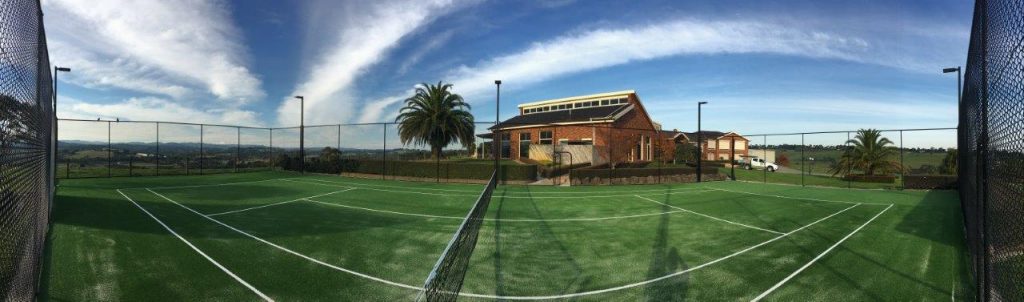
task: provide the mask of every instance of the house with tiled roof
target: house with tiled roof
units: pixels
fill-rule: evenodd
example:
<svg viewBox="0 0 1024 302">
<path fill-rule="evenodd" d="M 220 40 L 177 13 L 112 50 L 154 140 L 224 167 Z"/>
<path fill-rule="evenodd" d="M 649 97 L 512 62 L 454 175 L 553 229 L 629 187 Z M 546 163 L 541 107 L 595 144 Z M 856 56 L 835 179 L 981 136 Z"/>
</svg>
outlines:
<svg viewBox="0 0 1024 302">
<path fill-rule="evenodd" d="M 493 132 L 501 134 L 501 158 L 520 160 L 546 161 L 557 160 L 563 163 L 589 163 L 596 165 L 610 163 L 653 161 L 657 155 L 669 158 L 674 151 L 674 145 L 667 142 L 662 136 L 661 125 L 652 120 L 641 103 L 635 91 L 627 90 L 531 102 L 518 105 L 519 114 L 490 128 Z M 490 133 L 480 137 L 491 138 Z M 658 147 L 663 153 L 658 154 Z"/>
</svg>

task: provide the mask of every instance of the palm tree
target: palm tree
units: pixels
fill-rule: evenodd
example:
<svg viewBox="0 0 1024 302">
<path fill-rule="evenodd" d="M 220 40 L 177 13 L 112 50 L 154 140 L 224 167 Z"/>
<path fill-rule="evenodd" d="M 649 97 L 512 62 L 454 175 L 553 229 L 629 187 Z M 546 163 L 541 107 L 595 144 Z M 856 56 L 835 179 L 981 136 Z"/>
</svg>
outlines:
<svg viewBox="0 0 1024 302">
<path fill-rule="evenodd" d="M 414 95 L 404 100 L 405 104 L 396 119 L 400 139 L 403 144 L 430 145 L 433 159 L 440 159 L 442 148 L 454 142 L 458 142 L 467 148 L 474 144 L 474 119 L 470 111 L 470 105 L 466 103 L 461 96 L 450 91 L 452 85 L 439 82 L 435 86 L 424 83 L 417 87 Z"/>
<path fill-rule="evenodd" d="M 862 171 L 866 175 L 874 175 L 877 173 L 885 174 L 897 172 L 901 169 L 899 163 L 893 160 L 898 154 L 898 150 L 893 147 L 894 143 L 881 135 L 881 131 L 874 129 L 860 129 L 854 138 L 847 141 L 846 143 L 852 145 L 843 154 L 838 162 L 831 171 L 834 176 L 841 174 L 851 174 L 853 168 Z"/>
</svg>

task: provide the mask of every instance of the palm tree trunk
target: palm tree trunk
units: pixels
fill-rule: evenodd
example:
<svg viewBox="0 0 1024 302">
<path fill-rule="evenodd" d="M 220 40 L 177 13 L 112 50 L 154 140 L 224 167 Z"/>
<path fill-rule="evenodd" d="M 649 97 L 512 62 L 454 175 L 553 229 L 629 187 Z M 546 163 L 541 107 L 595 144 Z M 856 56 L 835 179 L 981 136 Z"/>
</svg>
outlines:
<svg viewBox="0 0 1024 302">
<path fill-rule="evenodd" d="M 433 146 L 431 147 L 432 151 L 432 156 L 435 160 L 439 160 L 440 159 L 441 151 L 441 147 L 439 146 Z"/>
</svg>

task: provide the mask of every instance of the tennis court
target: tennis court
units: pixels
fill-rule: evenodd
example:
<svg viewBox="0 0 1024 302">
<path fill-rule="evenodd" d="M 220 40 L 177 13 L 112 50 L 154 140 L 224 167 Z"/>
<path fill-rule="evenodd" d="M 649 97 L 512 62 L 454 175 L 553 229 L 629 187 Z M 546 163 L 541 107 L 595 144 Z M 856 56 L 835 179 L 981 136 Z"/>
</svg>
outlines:
<svg viewBox="0 0 1024 302">
<path fill-rule="evenodd" d="M 656 301 L 707 300 L 954 300 L 971 297 L 959 204 L 954 191 L 880 191 L 815 188 L 727 181 L 695 184 L 585 187 L 497 186 L 483 219 L 458 298 L 465 301 L 512 300 Z M 222 175 L 68 180 L 61 182 L 43 280 L 44 300 L 321 300 L 410 301 L 420 296 L 427 278 L 485 187 L 481 184 L 438 184 L 270 172 Z"/>
</svg>

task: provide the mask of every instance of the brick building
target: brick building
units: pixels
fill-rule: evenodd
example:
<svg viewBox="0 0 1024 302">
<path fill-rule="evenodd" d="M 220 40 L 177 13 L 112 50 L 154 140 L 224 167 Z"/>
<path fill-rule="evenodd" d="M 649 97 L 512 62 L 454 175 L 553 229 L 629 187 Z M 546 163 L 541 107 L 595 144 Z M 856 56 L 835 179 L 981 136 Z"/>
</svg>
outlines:
<svg viewBox="0 0 1024 302">
<path fill-rule="evenodd" d="M 674 152 L 675 144 L 661 130 L 661 125 L 652 120 L 633 90 L 628 90 L 525 103 L 518 106 L 519 114 L 488 129 L 501 133 L 501 157 L 525 161 L 560 161 L 564 163 L 589 163 L 599 165 L 607 163 L 646 162 L 663 158 L 668 162 Z M 491 138 L 491 134 L 485 134 L 480 137 Z"/>
</svg>

